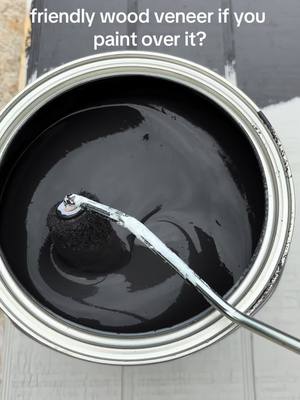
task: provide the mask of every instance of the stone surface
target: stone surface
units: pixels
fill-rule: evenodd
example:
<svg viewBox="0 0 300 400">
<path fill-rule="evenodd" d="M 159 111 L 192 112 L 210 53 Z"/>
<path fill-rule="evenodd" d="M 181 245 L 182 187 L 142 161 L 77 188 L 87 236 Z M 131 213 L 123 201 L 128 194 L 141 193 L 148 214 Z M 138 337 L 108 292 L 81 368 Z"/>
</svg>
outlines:
<svg viewBox="0 0 300 400">
<path fill-rule="evenodd" d="M 25 0 L 14 0 L 13 2 L 9 0 L 0 0 L 0 78 L 0 109 L 8 102 L 18 89 L 19 75 L 19 68 L 21 52 L 23 44 L 24 23 L 25 13 Z"/>
</svg>

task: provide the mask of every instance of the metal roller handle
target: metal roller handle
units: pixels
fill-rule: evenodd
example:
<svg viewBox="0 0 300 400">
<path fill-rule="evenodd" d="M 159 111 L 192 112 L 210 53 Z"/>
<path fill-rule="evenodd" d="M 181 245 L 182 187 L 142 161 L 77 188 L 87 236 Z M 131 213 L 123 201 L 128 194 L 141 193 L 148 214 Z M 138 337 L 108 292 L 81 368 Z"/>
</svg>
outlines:
<svg viewBox="0 0 300 400">
<path fill-rule="evenodd" d="M 217 293 L 202 279 L 179 257 L 171 250 L 152 232 L 142 223 L 136 219 L 120 211 L 76 194 L 66 195 L 64 202 L 64 206 L 73 213 L 85 209 L 96 212 L 123 227 L 128 229 L 132 233 L 153 252 L 158 255 L 163 259 L 185 280 L 191 284 L 205 297 L 208 302 L 230 320 L 284 347 L 297 353 L 300 353 L 300 340 L 279 330 L 253 318 L 239 311 L 227 302 Z"/>
</svg>

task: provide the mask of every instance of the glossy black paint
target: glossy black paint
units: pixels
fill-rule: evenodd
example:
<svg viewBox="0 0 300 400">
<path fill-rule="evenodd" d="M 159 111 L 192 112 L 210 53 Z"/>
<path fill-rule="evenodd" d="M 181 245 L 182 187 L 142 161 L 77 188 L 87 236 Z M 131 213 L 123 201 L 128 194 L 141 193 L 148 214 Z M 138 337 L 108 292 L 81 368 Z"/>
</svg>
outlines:
<svg viewBox="0 0 300 400">
<path fill-rule="evenodd" d="M 115 233 L 130 255 L 130 259 L 109 273 L 75 271 L 54 255 L 47 223 L 48 210 L 68 193 L 84 190 L 97 196 L 104 203 L 120 209 L 141 220 L 213 287 L 222 295 L 228 292 L 247 272 L 263 228 L 265 204 L 263 180 L 255 154 L 242 131 L 222 110 L 207 99 L 180 85 L 158 79 L 142 77 L 126 77 L 96 82 L 77 88 L 54 100 L 34 116 L 22 129 L 18 138 L 12 145 L 2 169 L 1 184 L 8 171 L 12 171 L 4 187 L 0 205 L 0 241 L 3 252 L 14 274 L 27 291 L 38 301 L 54 313 L 90 328 L 119 333 L 139 333 L 173 327 L 177 324 L 190 322 L 208 308 L 206 301 L 168 266 L 159 259 L 122 228 L 114 226 Z"/>
</svg>

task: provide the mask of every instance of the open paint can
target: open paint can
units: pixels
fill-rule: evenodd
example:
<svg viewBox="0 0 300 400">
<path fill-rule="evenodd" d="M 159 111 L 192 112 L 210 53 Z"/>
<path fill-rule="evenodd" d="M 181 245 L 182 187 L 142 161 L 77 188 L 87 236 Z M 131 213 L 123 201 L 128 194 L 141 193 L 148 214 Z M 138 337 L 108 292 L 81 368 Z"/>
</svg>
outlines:
<svg viewBox="0 0 300 400">
<path fill-rule="evenodd" d="M 2 112 L 0 122 L 0 175 L 1 187 L 0 210 L 0 288 L 1 308 L 18 327 L 35 339 L 66 354 L 96 362 L 125 365 L 154 363 L 174 359 L 204 348 L 231 332 L 236 326 L 210 307 L 201 296 L 168 266 L 137 242 L 136 238 L 116 227 L 113 233 L 122 244 L 122 253 L 109 271 L 94 268 L 88 271 L 74 269 L 58 256 L 51 241 L 47 224 L 52 207 L 68 193 L 90 193 L 102 201 L 141 220 L 217 291 L 239 310 L 251 315 L 265 302 L 278 282 L 288 253 L 294 220 L 294 198 L 291 173 L 284 151 L 271 125 L 258 107 L 239 90 L 214 72 L 189 61 L 161 54 L 135 51 L 107 53 L 74 61 L 46 74 L 25 88 Z"/>
</svg>

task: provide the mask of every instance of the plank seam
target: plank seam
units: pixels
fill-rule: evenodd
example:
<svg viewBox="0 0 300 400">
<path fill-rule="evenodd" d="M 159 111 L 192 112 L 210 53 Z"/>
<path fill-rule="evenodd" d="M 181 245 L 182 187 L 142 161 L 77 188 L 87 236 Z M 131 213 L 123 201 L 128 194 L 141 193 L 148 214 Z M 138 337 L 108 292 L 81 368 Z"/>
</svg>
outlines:
<svg viewBox="0 0 300 400">
<path fill-rule="evenodd" d="M 253 340 L 252 338 L 253 334 L 241 328 L 241 339 L 242 361 L 244 389 L 244 400 L 256 400 L 256 393 L 255 378 L 254 368 L 253 345 Z"/>
<path fill-rule="evenodd" d="M 125 373 L 124 366 L 121 366 L 121 382 L 120 399 L 123 400 L 124 400 L 125 396 L 125 392 L 124 394 L 125 388 L 125 375 L 124 377 Z"/>
<path fill-rule="evenodd" d="M 223 35 L 224 57 L 224 72 L 225 78 L 229 80 L 232 84 L 237 85 L 237 77 L 235 68 L 236 66 L 236 56 L 235 43 L 234 30 L 233 11 L 232 0 L 221 0 L 221 7 L 223 10 L 227 8 L 229 9 L 229 19 L 227 23 L 222 23 L 223 31 Z"/>
<path fill-rule="evenodd" d="M 250 335 L 251 346 L 251 350 L 252 362 L 251 360 L 252 366 L 253 384 L 254 396 L 255 400 L 257 399 L 257 395 L 256 378 L 255 360 L 254 351 L 254 340 L 252 332 Z"/>
<path fill-rule="evenodd" d="M 138 13 L 138 0 L 127 0 L 127 14 L 128 14 L 132 12 Z M 137 33 L 137 22 L 133 24 L 128 22 L 127 25 L 127 35 L 129 36 L 133 33 Z M 126 48 L 129 49 L 134 49 L 134 47 L 130 45 Z"/>
<path fill-rule="evenodd" d="M 29 55 L 27 61 L 27 84 L 33 81 L 37 78 L 38 74 L 38 63 L 40 51 L 40 47 L 42 32 L 42 24 L 31 24 L 31 31 L 30 50 L 28 47 L 27 51 Z M 40 9 L 44 9 L 44 0 L 32 0 L 31 6 L 31 10 L 34 8 Z"/>
<path fill-rule="evenodd" d="M 12 348 L 13 344 L 11 339 L 13 335 L 13 329 L 14 327 L 12 322 L 6 317 L 5 320 L 4 329 L 3 344 L 6 344 L 3 347 L 3 358 L 2 363 L 3 367 L 5 366 L 2 371 L 1 393 L 1 400 L 9 400 L 13 398 L 10 395 L 11 384 L 10 379 L 10 372 L 12 369 L 11 365 L 12 359 L 11 355 L 13 350 Z"/>
</svg>

